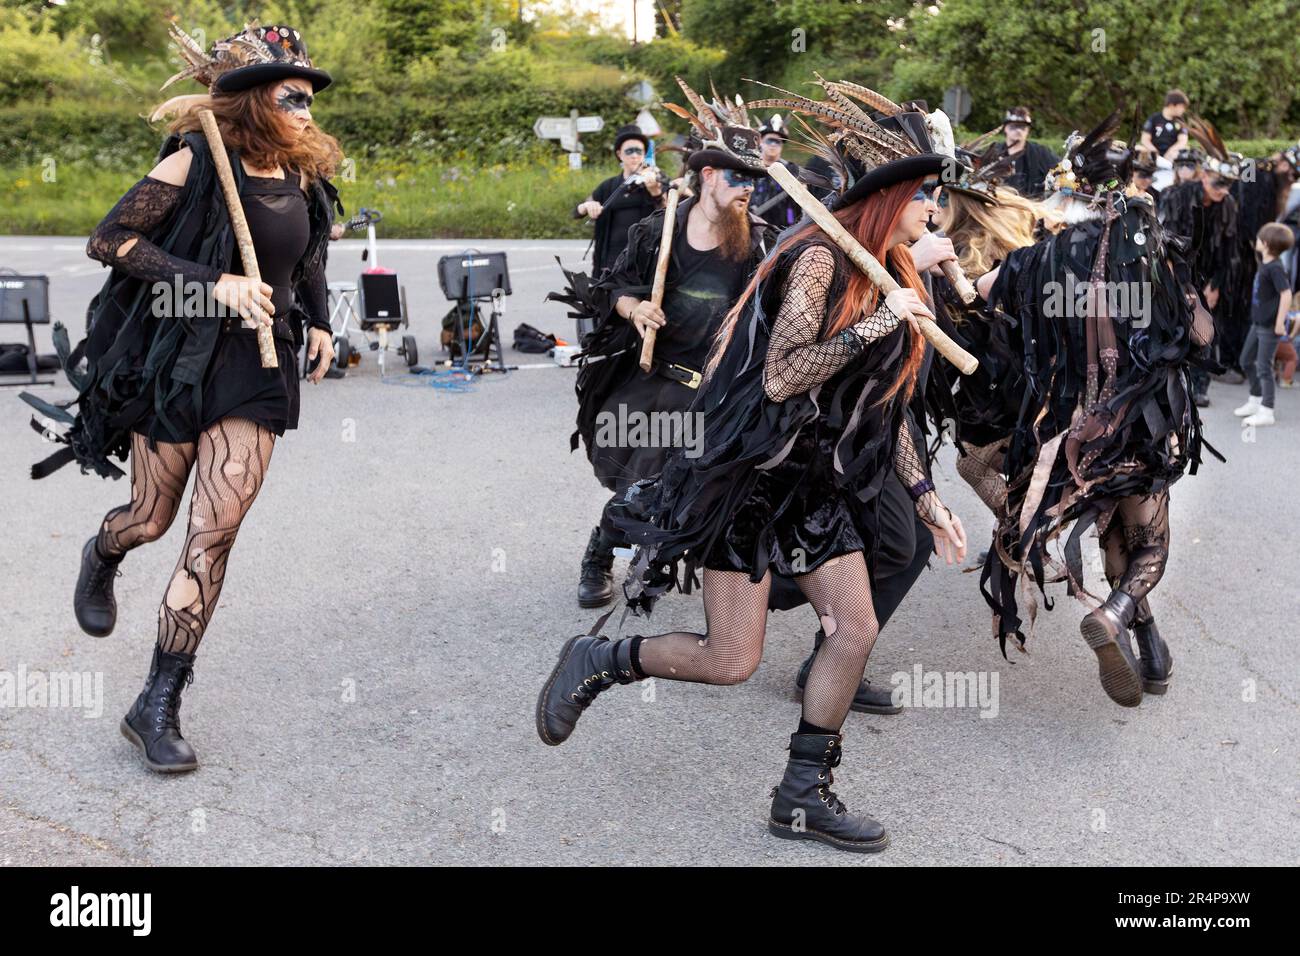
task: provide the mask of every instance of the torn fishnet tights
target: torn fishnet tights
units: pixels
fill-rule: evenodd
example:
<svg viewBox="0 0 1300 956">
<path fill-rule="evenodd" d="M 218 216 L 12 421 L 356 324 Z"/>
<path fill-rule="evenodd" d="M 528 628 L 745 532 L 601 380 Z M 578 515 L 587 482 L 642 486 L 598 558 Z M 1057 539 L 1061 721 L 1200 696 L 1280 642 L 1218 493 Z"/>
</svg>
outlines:
<svg viewBox="0 0 1300 956">
<path fill-rule="evenodd" d="M 1000 516 L 1005 508 L 1007 497 L 1007 484 L 1003 472 L 1005 465 L 1005 456 L 1008 440 L 1004 439 L 982 446 L 974 446 L 963 442 L 962 447 L 965 453 L 957 458 L 956 471 L 973 489 L 977 495 L 995 516 Z"/>
<path fill-rule="evenodd" d="M 158 643 L 165 652 L 194 654 L 214 613 L 224 580 L 228 556 L 241 524 L 261 488 L 274 446 L 274 433 L 246 419 L 226 418 L 207 428 L 196 443 L 176 444 L 157 442 L 158 451 L 149 450 L 146 438 L 133 436 L 132 503 L 109 513 L 100 532 L 101 551 L 111 556 L 160 537 L 168 529 L 177 512 L 191 465 L 196 465 L 187 534 L 180 557 L 159 610 Z"/>
<path fill-rule="evenodd" d="M 639 648 L 640 670 L 647 676 L 714 684 L 738 684 L 752 675 L 761 661 L 771 577 L 770 572 L 756 585 L 743 573 L 705 569 L 703 576 L 706 634 L 675 632 L 644 639 Z M 878 628 L 871 600 L 870 583 L 862 553 L 856 552 L 830 560 L 796 581 L 820 616 L 826 636 L 817 652 L 804 692 L 803 715 L 807 723 L 835 730 L 842 725 L 860 683 Z"/>
<path fill-rule="evenodd" d="M 133 433 L 131 457 L 131 503 L 108 512 L 98 534 L 97 547 L 104 557 L 119 557 L 135 547 L 158 539 L 168 530 L 178 511 L 194 458 L 195 445 L 157 442 L 155 451 L 150 450 L 145 436 Z"/>
<path fill-rule="evenodd" d="M 1112 589 L 1121 590 L 1133 598 L 1138 606 L 1136 621 L 1142 624 L 1151 620 L 1151 610 L 1146 597 L 1162 577 L 1169 554 L 1170 540 L 1168 490 L 1149 495 L 1128 497 L 1120 500 L 1110 524 L 1100 538 L 1106 578 Z"/>
</svg>

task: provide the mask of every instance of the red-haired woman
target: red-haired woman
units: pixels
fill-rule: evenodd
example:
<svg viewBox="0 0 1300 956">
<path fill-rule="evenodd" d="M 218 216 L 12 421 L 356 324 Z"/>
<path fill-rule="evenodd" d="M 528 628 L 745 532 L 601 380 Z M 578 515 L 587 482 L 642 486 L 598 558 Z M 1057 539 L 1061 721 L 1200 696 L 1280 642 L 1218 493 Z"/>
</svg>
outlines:
<svg viewBox="0 0 1300 956">
<path fill-rule="evenodd" d="M 924 234 L 935 203 L 944 156 L 928 153 L 887 163 L 859 176 L 839 201 L 834 215 L 892 274 L 902 288 L 884 297 L 814 223 L 795 230 L 759 268 L 721 330 L 695 410 L 704 414 L 704 452 L 697 458 L 674 454 L 659 479 L 632 487 L 614 520 L 640 546 L 626 589 L 630 602 L 646 609 L 675 582 L 677 561 L 685 557 L 687 578 L 702 565 L 707 631 L 620 639 L 580 635 L 566 643 L 537 703 L 537 725 L 544 743 L 563 743 L 594 696 L 611 686 L 650 677 L 715 684 L 737 684 L 752 675 L 761 660 L 771 573 L 793 576 L 821 618 L 826 636 L 813 661 L 784 777 L 775 792 L 768 829 L 779 837 L 819 840 L 848 851 L 873 852 L 888 846 L 886 830 L 872 818 L 848 812 L 829 787 L 840 756 L 841 730 L 877 633 L 868 574 L 876 538 L 871 506 L 891 468 L 896 470 L 947 562 L 964 558 L 965 536 L 959 520 L 942 505 L 928 476 L 905 411 L 926 349 L 915 318 L 929 313 L 907 245 Z"/>
<path fill-rule="evenodd" d="M 119 727 L 158 773 L 194 770 L 198 759 L 179 727 L 180 692 L 191 679 L 196 650 L 215 611 L 235 537 L 266 476 L 276 437 L 298 425 L 299 391 L 294 359 L 306 326 L 309 357 L 319 360 L 310 380 L 319 382 L 332 358 L 324 273 L 325 248 L 337 199 L 328 179 L 341 155 L 337 143 L 312 123 L 309 106 L 331 77 L 312 65 L 296 29 L 253 25 L 205 53 L 183 34 L 172 31 L 190 67 L 176 78 L 193 76 L 209 88 L 209 94 L 170 99 L 154 116 L 178 112 L 156 166 L 121 198 L 89 238 L 88 254 L 114 270 L 92 305 L 87 337 L 63 363 L 78 390 L 77 415 L 41 403 L 42 411 L 70 425 L 64 449 L 32 470 L 39 478 L 70 460 L 105 477 L 121 475 L 109 456 L 131 460 L 131 502 L 110 511 L 85 547 L 73 605 L 80 626 L 95 637 L 111 634 L 117 618 L 113 582 L 125 552 L 163 536 L 178 512 L 191 470 L 197 470 L 183 550 L 159 608 L 157 641 L 145 687 Z M 194 108 L 212 109 L 229 155 L 260 268 L 261 284 L 250 281 L 238 252 L 211 156 Z M 262 368 L 257 342 L 258 324 L 271 325 L 279 368 Z"/>
</svg>

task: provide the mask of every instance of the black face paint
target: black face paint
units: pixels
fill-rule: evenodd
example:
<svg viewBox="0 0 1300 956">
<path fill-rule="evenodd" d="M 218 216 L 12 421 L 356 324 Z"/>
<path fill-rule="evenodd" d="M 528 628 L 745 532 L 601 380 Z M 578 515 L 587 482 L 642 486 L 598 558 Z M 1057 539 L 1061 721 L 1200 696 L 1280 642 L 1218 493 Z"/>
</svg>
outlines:
<svg viewBox="0 0 1300 956">
<path fill-rule="evenodd" d="M 277 101 L 279 109 L 290 113 L 308 110 L 314 101 L 313 95 L 297 90 L 290 90 L 281 94 Z"/>
</svg>

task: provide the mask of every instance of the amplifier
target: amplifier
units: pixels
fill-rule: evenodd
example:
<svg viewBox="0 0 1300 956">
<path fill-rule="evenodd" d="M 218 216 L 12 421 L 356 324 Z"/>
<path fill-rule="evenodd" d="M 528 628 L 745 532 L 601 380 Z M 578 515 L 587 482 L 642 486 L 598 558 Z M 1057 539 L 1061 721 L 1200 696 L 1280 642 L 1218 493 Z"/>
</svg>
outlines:
<svg viewBox="0 0 1300 956">
<path fill-rule="evenodd" d="M 463 253 L 440 257 L 438 264 L 438 275 L 442 291 L 448 300 L 489 300 L 495 288 L 501 288 L 508 296 L 511 292 L 506 252 L 481 253 L 471 250 Z"/>
<path fill-rule="evenodd" d="M 400 324 L 403 318 L 400 287 L 398 277 L 395 273 L 362 273 L 358 284 L 360 291 L 362 320 L 366 323 L 378 324 L 385 323 L 393 325 Z"/>
<path fill-rule="evenodd" d="M 27 306 L 27 314 L 33 324 L 48 324 L 50 320 L 48 291 L 49 281 L 47 275 L 17 275 L 0 272 L 0 323 L 24 323 L 26 319 L 24 312 L 24 301 Z"/>
</svg>

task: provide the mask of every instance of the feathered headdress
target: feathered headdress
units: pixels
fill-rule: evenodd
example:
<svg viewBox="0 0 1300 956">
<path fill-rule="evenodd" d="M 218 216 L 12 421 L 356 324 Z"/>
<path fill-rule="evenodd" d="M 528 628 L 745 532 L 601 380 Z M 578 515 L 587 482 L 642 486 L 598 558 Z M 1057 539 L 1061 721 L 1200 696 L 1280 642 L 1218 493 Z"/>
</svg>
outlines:
<svg viewBox="0 0 1300 956">
<path fill-rule="evenodd" d="M 1131 169 L 1132 152 L 1124 142 L 1113 138 L 1122 121 L 1123 110 L 1118 108 L 1087 133 L 1072 132 L 1066 141 L 1062 160 L 1048 174 L 1045 181 L 1046 191 L 1090 202 L 1110 191 L 1121 189 L 1127 183 Z"/>
<path fill-rule="evenodd" d="M 185 79 L 193 79 L 208 88 L 209 94 L 236 92 L 262 84 L 291 77 L 299 77 L 310 81 L 315 93 L 330 85 L 331 79 L 328 73 L 313 66 L 300 33 L 288 26 L 261 26 L 257 19 L 247 23 L 243 31 L 215 42 L 207 53 L 197 42 L 174 22 L 169 24 L 169 35 L 186 67 L 165 81 L 160 89 L 164 90 Z M 202 93 L 173 97 L 157 108 L 150 119 L 178 112 L 207 99 Z"/>
<path fill-rule="evenodd" d="M 1222 178 L 1234 181 L 1240 179 L 1242 162 L 1246 161 L 1241 154 L 1228 150 L 1216 128 L 1208 121 L 1198 116 L 1189 114 L 1184 121 L 1189 133 L 1205 147 L 1206 155 L 1202 163 L 1203 168 Z"/>
<path fill-rule="evenodd" d="M 944 183 L 945 188 L 960 192 L 987 205 L 998 203 L 998 189 L 1002 184 L 1002 180 L 1014 173 L 1015 157 L 999 153 L 992 141 L 999 135 L 1001 126 L 956 147 L 956 156 L 960 164 L 955 181 Z"/>
<path fill-rule="evenodd" d="M 763 174 L 765 170 L 759 146 L 759 132 L 751 126 L 748 108 L 738 93 L 732 103 L 724 100 L 710 83 L 713 102 L 707 102 L 678 75 L 676 79 L 691 109 L 671 103 L 662 103 L 664 108 L 689 122 L 691 131 L 683 148 L 686 167 L 696 171 L 708 166 L 733 169 L 754 174 Z"/>
<path fill-rule="evenodd" d="M 818 101 L 765 83 L 758 83 L 782 95 L 749 103 L 750 108 L 782 108 L 798 114 L 808 139 L 801 145 L 825 159 L 834 171 L 841 190 L 834 206 L 846 206 L 874 191 L 899 182 L 950 169 L 954 162 L 951 126 L 944 114 L 937 112 L 928 116 L 920 111 L 908 110 L 870 89 L 848 81 L 830 81 L 814 73 L 825 98 Z M 816 126 L 802 120 L 803 116 L 814 119 Z M 876 119 L 862 107 L 866 106 L 880 118 Z"/>
</svg>

